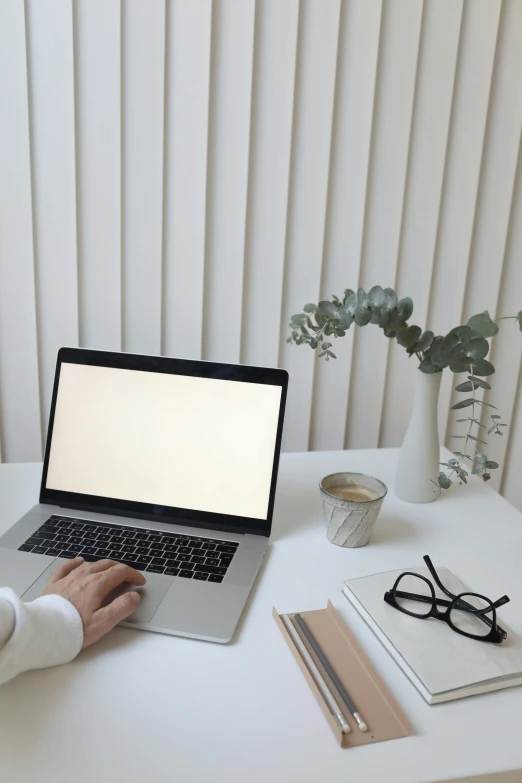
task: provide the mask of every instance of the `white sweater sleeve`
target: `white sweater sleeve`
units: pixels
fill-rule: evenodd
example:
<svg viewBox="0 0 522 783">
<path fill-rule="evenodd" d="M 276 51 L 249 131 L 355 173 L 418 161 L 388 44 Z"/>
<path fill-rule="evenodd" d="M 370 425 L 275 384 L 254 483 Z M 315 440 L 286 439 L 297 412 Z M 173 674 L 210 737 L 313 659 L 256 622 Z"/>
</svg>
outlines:
<svg viewBox="0 0 522 783">
<path fill-rule="evenodd" d="M 83 624 L 77 609 L 66 599 L 57 595 L 44 596 L 25 604 L 10 588 L 0 588 L 0 684 L 13 678 L 22 671 L 47 667 L 68 662 L 77 655 L 83 645 Z"/>
</svg>

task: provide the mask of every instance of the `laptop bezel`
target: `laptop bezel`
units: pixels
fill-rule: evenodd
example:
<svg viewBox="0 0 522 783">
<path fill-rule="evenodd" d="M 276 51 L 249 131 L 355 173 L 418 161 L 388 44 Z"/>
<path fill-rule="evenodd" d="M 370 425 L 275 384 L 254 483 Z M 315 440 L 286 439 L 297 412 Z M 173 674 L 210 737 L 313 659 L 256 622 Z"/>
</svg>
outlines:
<svg viewBox="0 0 522 783">
<path fill-rule="evenodd" d="M 40 503 L 81 510 L 189 526 L 241 534 L 246 533 L 268 537 L 271 531 L 288 383 L 288 374 L 285 370 L 196 360 L 182 359 L 64 347 L 58 352 L 45 450 L 40 493 Z M 274 385 L 282 387 L 267 515 L 265 520 L 132 501 L 61 491 L 46 487 L 47 476 L 60 374 L 62 363 L 79 364 L 201 377 Z"/>
</svg>

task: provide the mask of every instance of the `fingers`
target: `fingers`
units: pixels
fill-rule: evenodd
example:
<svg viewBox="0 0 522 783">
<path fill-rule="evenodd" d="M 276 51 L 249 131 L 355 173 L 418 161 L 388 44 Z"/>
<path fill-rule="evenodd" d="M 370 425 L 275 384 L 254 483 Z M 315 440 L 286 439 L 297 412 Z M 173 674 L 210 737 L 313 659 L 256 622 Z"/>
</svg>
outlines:
<svg viewBox="0 0 522 783">
<path fill-rule="evenodd" d="M 111 561 L 101 561 L 91 565 L 98 565 L 98 570 L 93 572 L 90 570 L 88 579 L 92 584 L 98 605 L 101 605 L 110 593 L 116 588 L 125 583 L 142 586 L 146 583 L 145 577 L 138 571 L 129 566 Z"/>
<path fill-rule="evenodd" d="M 97 561 L 87 563 L 84 570 L 88 573 L 91 574 L 97 573 L 108 570 L 110 568 L 119 564 L 115 561 L 110 559 L 102 559 Z"/>
<path fill-rule="evenodd" d="M 52 584 L 66 577 L 70 573 L 84 563 L 84 559 L 81 557 L 69 560 L 66 560 L 57 567 L 51 576 L 50 581 Z"/>
<path fill-rule="evenodd" d="M 85 571 L 90 574 L 106 572 L 107 584 L 111 585 L 109 591 L 123 582 L 127 582 L 141 586 L 145 584 L 146 580 L 140 572 L 127 565 L 108 559 L 104 559 L 90 563 L 85 567 Z"/>
<path fill-rule="evenodd" d="M 102 576 L 103 593 L 106 595 L 121 584 L 125 582 L 142 587 L 147 582 L 142 573 L 127 565 L 118 563 L 107 569 Z"/>
<path fill-rule="evenodd" d="M 95 624 L 95 638 L 88 639 L 86 646 L 103 637 L 120 622 L 132 614 L 139 605 L 141 601 L 141 596 L 136 591 L 131 591 L 120 596 L 107 606 L 100 609 L 94 614 Z"/>
</svg>

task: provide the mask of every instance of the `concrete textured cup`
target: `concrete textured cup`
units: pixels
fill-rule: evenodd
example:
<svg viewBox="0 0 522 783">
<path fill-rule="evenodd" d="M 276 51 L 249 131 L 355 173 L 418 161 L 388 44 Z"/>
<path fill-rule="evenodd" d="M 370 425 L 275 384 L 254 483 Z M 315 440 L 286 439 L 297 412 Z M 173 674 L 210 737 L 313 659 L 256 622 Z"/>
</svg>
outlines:
<svg viewBox="0 0 522 783">
<path fill-rule="evenodd" d="M 348 547 L 360 547 L 368 544 L 377 517 L 388 490 L 385 484 L 378 479 L 358 473 L 341 472 L 328 475 L 320 483 L 320 489 L 323 502 L 324 515 L 327 526 L 327 537 L 329 541 L 339 546 Z M 368 491 L 368 499 L 362 500 L 350 500 L 339 497 L 334 494 L 334 490 L 355 491 L 362 487 Z"/>
</svg>

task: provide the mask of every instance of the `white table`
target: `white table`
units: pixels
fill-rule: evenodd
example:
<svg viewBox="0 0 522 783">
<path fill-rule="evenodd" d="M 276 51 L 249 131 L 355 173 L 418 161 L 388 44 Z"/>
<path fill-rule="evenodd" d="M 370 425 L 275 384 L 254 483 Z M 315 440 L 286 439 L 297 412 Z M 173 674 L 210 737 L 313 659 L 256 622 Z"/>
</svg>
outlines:
<svg viewBox="0 0 522 783">
<path fill-rule="evenodd" d="M 427 505 L 410 505 L 395 498 L 392 489 L 397 450 L 362 451 L 287 454 L 282 457 L 271 548 L 233 644 L 224 646 L 120 628 L 68 665 L 25 674 L 0 689 L 0 778 L 7 783 L 105 783 L 109 781 L 175 783 L 265 783 L 308 783 L 352 781 L 367 783 L 424 783 L 489 773 L 483 780 L 522 781 L 522 690 L 517 688 L 438 706 L 428 706 L 339 592 L 344 579 L 383 570 L 422 565 L 422 555 L 429 554 L 437 565 L 448 565 L 471 588 L 495 597 L 507 592 L 513 601 L 499 612 L 509 627 L 522 634 L 522 515 L 478 479 Z M 305 610 L 324 607 L 328 598 L 337 606 L 412 721 L 410 738 L 341 751 L 271 616 L 273 604 L 280 611 Z M 364 549 L 340 549 L 325 540 L 317 483 L 323 475 L 338 470 L 363 471 L 381 478 L 390 488 L 372 542 Z M 0 466 L 0 534 L 37 500 L 40 464 Z M 505 770 L 520 770 L 511 774 L 495 776 Z"/>
</svg>

